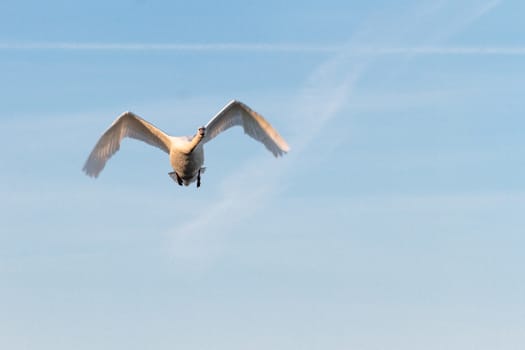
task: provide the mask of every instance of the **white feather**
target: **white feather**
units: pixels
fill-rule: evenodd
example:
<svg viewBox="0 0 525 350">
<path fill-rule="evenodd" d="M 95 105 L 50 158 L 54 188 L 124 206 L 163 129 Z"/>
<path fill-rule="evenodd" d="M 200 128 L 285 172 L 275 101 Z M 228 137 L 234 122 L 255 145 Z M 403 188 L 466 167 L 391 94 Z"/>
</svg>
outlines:
<svg viewBox="0 0 525 350">
<path fill-rule="evenodd" d="M 240 101 L 232 100 L 214 117 L 210 120 L 206 126 L 206 135 L 204 139 L 205 143 L 211 140 L 220 133 L 234 126 L 242 126 L 246 134 L 265 145 L 267 149 L 277 157 L 282 155 L 290 150 L 289 146 L 286 142 L 270 124 L 259 114 L 251 109 Z"/>
<path fill-rule="evenodd" d="M 203 172 L 204 155 L 202 146 L 222 132 L 234 126 L 242 126 L 245 133 L 263 144 L 276 157 L 281 156 L 290 150 L 288 144 L 268 122 L 259 114 L 241 102 L 233 100 L 208 122 L 204 130 L 200 129 L 194 136 L 176 137 L 168 135 L 150 123 L 131 112 L 126 112 L 119 116 L 98 141 L 88 158 L 83 168 L 87 175 L 94 177 L 98 176 L 111 156 L 119 150 L 121 140 L 126 137 L 137 139 L 159 148 L 170 155 L 170 162 L 176 174 L 183 178 L 185 185 L 197 180 Z M 175 178 L 173 173 L 169 175 Z"/>
</svg>

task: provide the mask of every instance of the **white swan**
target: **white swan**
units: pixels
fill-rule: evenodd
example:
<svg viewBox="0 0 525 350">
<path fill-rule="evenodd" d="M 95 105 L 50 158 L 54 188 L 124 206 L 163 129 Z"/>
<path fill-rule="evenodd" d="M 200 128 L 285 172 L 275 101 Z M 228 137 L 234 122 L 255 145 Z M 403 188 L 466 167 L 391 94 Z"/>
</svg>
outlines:
<svg viewBox="0 0 525 350">
<path fill-rule="evenodd" d="M 269 151 L 277 158 L 290 150 L 287 143 L 269 123 L 260 115 L 241 102 L 232 100 L 216 115 L 205 126 L 198 129 L 197 133 L 193 136 L 176 137 L 168 135 L 153 125 L 131 112 L 125 112 L 118 117 L 104 134 L 100 138 L 88 158 L 83 169 L 88 176 L 97 177 L 103 169 L 108 159 L 119 150 L 121 140 L 125 137 L 137 139 L 159 148 L 169 154 L 171 165 L 174 171 L 168 174 L 180 185 L 188 185 L 197 180 L 197 188 L 201 183 L 201 175 L 204 171 L 203 165 L 204 161 L 203 145 L 225 130 L 237 125 L 242 126 L 245 133 L 264 144 Z"/>
</svg>

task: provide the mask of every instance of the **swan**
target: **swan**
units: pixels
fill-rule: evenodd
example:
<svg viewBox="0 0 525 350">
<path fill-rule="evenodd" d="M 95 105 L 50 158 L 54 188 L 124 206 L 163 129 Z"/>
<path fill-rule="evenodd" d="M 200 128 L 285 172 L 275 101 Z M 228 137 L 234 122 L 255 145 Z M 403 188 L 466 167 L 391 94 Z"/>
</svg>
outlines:
<svg viewBox="0 0 525 350">
<path fill-rule="evenodd" d="M 204 172 L 204 154 L 203 145 L 211 140 L 224 131 L 234 126 L 242 126 L 245 133 L 261 143 L 276 157 L 282 156 L 291 149 L 286 142 L 272 126 L 259 114 L 243 103 L 237 100 L 232 100 L 209 121 L 206 125 L 199 128 L 194 136 L 170 136 L 137 115 L 128 111 L 121 114 L 104 133 L 97 142 L 85 163 L 83 170 L 88 176 L 96 178 L 100 174 L 109 158 L 119 150 L 121 140 L 126 137 L 137 139 L 160 149 L 168 154 L 173 171 L 167 174 L 181 186 L 187 186 L 196 181 L 196 186 L 201 187 L 201 176 Z"/>
</svg>

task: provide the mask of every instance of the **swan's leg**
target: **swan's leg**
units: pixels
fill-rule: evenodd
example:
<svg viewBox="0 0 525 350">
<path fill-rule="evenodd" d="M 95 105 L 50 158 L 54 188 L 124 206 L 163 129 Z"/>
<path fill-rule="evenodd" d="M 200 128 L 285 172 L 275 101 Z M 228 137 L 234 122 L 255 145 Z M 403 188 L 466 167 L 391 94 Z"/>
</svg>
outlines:
<svg viewBox="0 0 525 350">
<path fill-rule="evenodd" d="M 182 186 L 183 184 L 183 182 L 179 175 L 174 171 L 169 173 L 168 173 L 170 177 L 178 183 L 178 185 Z"/>
<path fill-rule="evenodd" d="M 198 170 L 197 181 L 197 188 L 199 188 L 201 184 L 201 169 Z"/>
</svg>

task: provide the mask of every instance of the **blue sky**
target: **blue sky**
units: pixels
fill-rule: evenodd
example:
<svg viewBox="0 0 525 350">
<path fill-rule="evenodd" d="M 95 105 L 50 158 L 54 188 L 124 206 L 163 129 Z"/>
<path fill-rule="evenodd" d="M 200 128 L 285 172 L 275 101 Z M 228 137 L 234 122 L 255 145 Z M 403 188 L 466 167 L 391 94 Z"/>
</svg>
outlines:
<svg viewBox="0 0 525 350">
<path fill-rule="evenodd" d="M 524 90 L 525 86 L 524 2 L 510 0 L 321 2 L 173 2 L 138 0 L 88 3 L 19 1 L 0 3 L 0 117 L 2 158 L 0 178 L 0 349 L 330 349 L 521 349 L 525 344 L 524 216 L 525 192 Z M 201 189 L 178 187 L 166 174 L 171 171 L 166 154 L 137 141 L 127 139 L 96 181 L 85 176 L 80 169 L 99 136 L 122 111 L 131 110 L 173 135 L 192 134 L 232 98 L 240 99 L 265 116 L 289 142 L 292 152 L 276 160 L 259 144 L 232 129 L 206 146 L 207 168 Z"/>
</svg>

